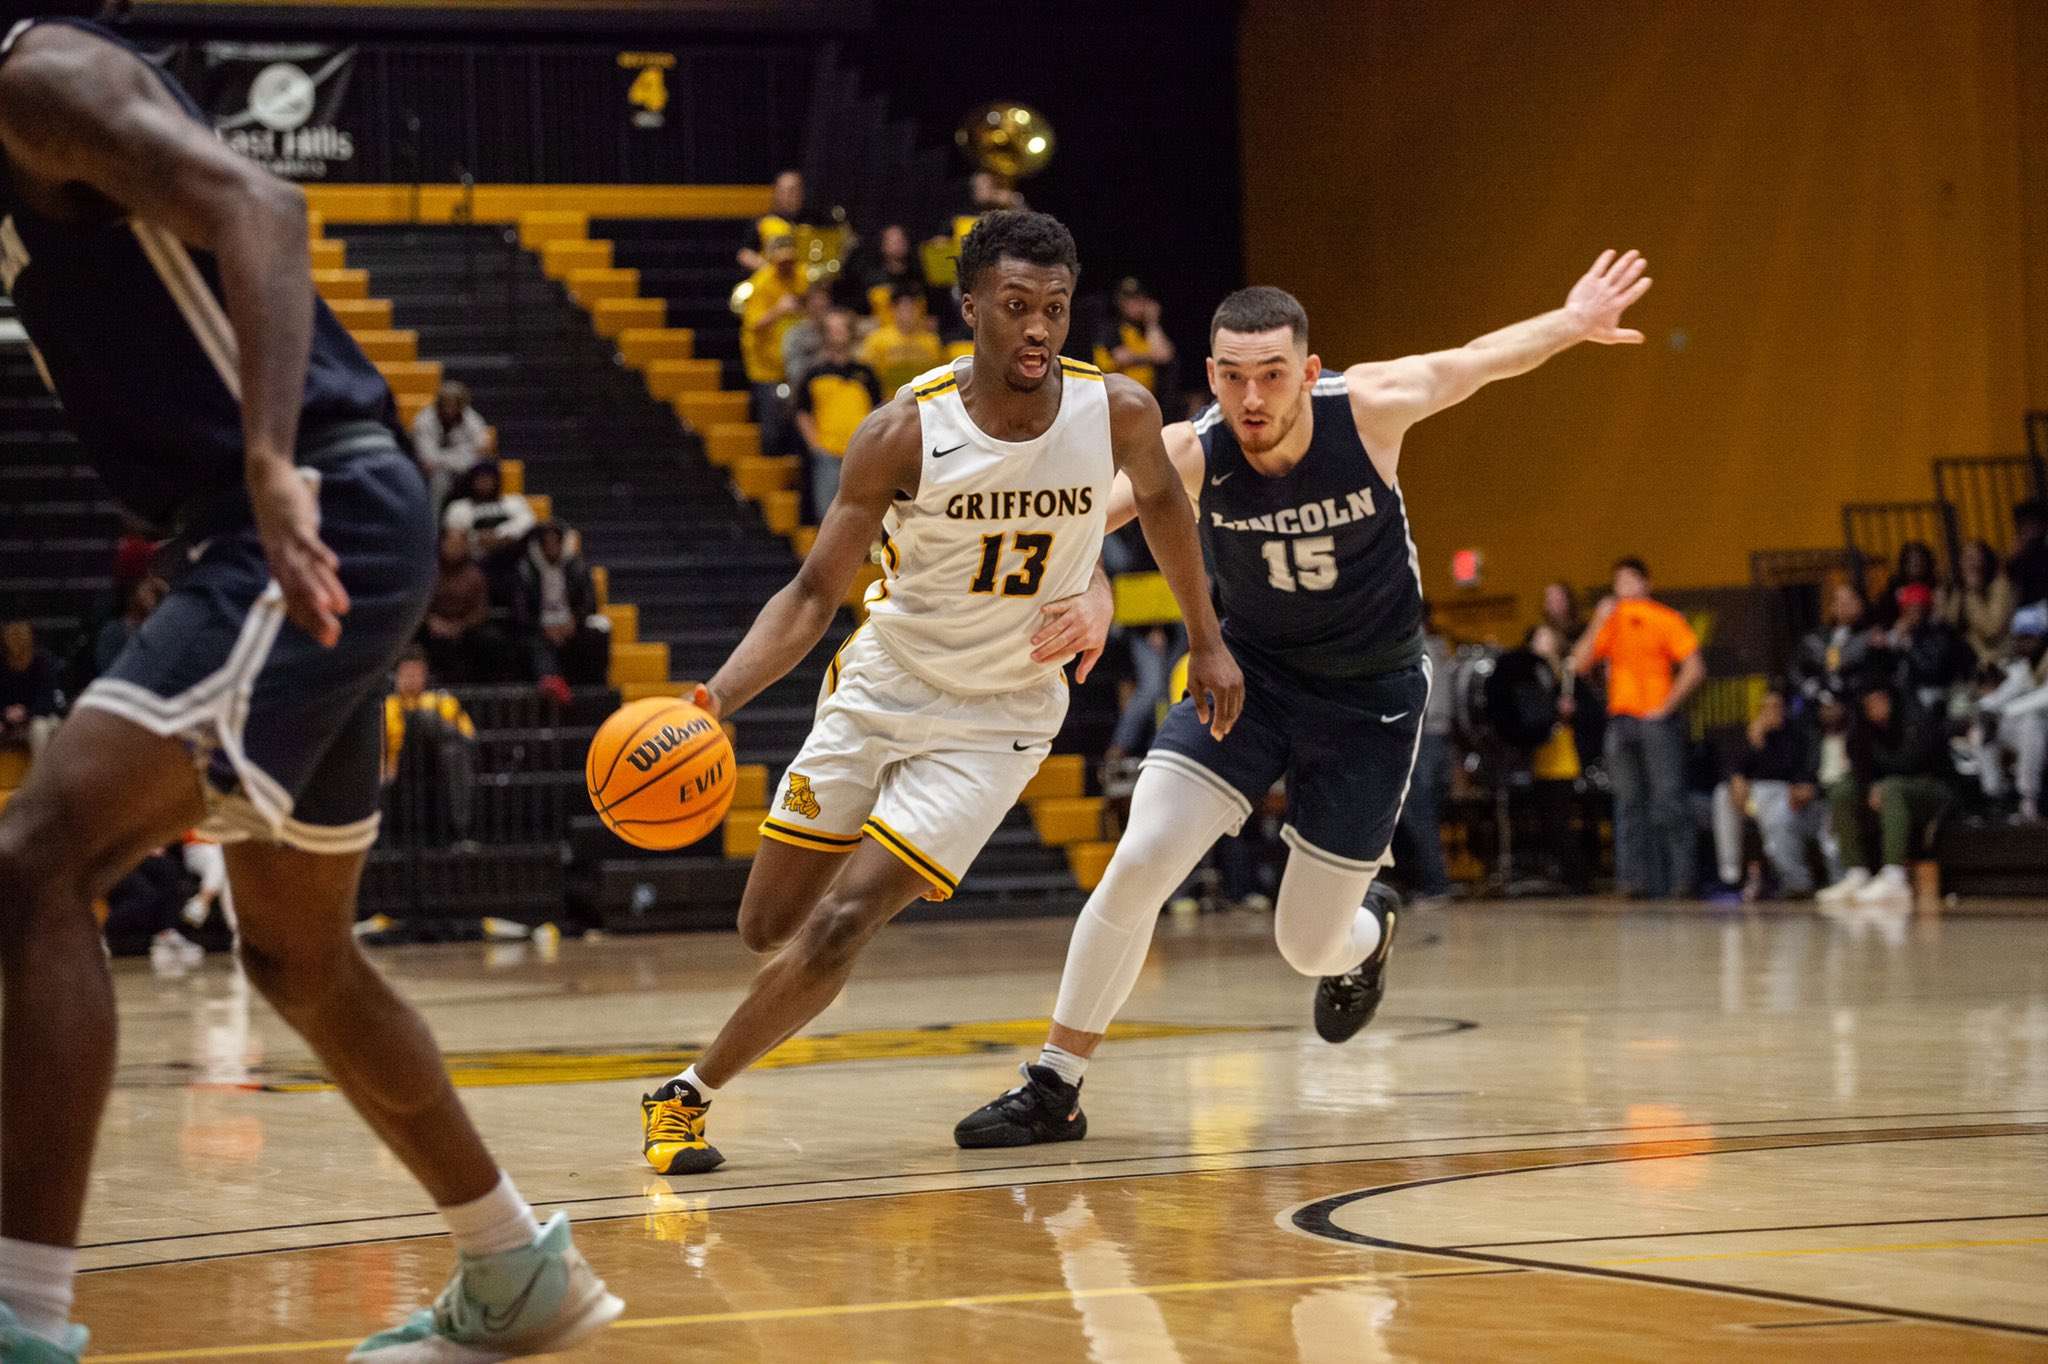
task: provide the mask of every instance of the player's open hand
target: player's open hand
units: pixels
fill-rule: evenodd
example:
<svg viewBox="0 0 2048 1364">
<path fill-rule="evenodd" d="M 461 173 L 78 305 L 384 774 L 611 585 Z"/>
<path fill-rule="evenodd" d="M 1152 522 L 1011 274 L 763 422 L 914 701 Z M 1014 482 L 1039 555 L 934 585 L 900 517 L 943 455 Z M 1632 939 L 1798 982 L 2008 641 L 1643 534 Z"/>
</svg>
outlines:
<svg viewBox="0 0 2048 1364">
<path fill-rule="evenodd" d="M 1220 642 L 1190 649 L 1187 690 L 1194 702 L 1198 718 L 1208 725 L 1212 736 L 1219 742 L 1231 731 L 1242 712 L 1245 684 L 1242 674 L 1227 648 Z"/>
<path fill-rule="evenodd" d="M 339 558 L 319 538 L 319 506 L 311 484 L 289 460 L 253 455 L 246 463 L 246 482 L 261 542 L 272 577 L 280 585 L 288 618 L 326 648 L 338 643 L 341 630 L 340 617 L 349 611 L 349 597 L 339 578 Z"/>
<path fill-rule="evenodd" d="M 1586 340 L 1601 344 L 1641 344 L 1645 339 L 1642 332 L 1620 326 L 1622 313 L 1651 289 L 1652 280 L 1646 276 L 1647 262 L 1638 251 L 1630 250 L 1618 256 L 1611 248 L 1601 254 L 1589 271 L 1572 288 L 1564 308 L 1579 324 Z"/>
<path fill-rule="evenodd" d="M 1031 639 L 1033 661 L 1040 663 L 1060 661 L 1079 655 L 1075 681 L 1084 683 L 1103 652 L 1114 615 L 1114 599 L 1105 582 L 1094 585 L 1082 593 L 1053 602 L 1042 609 L 1038 629 Z"/>
</svg>

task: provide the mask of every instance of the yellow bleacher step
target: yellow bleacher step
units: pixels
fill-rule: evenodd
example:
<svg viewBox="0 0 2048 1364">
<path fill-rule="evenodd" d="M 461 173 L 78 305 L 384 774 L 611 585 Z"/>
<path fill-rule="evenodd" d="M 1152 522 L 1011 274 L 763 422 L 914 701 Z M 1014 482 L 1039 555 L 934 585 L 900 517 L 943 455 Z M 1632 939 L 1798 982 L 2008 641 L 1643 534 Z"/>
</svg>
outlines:
<svg viewBox="0 0 2048 1364">
<path fill-rule="evenodd" d="M 366 299 L 369 295 L 369 277 L 367 269 L 342 269 L 314 270 L 312 274 L 316 289 L 321 297 L 329 301 Z"/>
<path fill-rule="evenodd" d="M 566 279 L 566 286 L 571 298 L 588 310 L 600 301 L 637 298 L 640 274 L 636 268 L 601 268 L 581 268 L 570 271 Z"/>
<path fill-rule="evenodd" d="M 760 823 L 767 813 L 763 808 L 741 808 L 736 804 L 729 813 L 722 829 L 722 855 L 729 860 L 749 860 L 757 855 L 761 842 Z"/>
<path fill-rule="evenodd" d="M 374 362 L 399 361 L 412 361 L 418 358 L 418 337 L 416 331 L 383 329 L 379 330 L 366 329 L 353 332 L 353 337 L 368 359 Z"/>
<path fill-rule="evenodd" d="M 759 456 L 739 460 L 731 470 L 734 487 L 744 496 L 752 500 L 758 500 L 770 494 L 794 487 L 797 481 L 799 460 L 794 456 L 772 457 Z"/>
<path fill-rule="evenodd" d="M 616 686 L 637 682 L 652 682 L 669 683 L 669 646 L 664 643 L 639 643 L 625 644 L 613 642 L 610 652 L 610 681 Z"/>
<path fill-rule="evenodd" d="M 433 395 L 429 393 L 399 393 L 395 395 L 401 425 L 409 429 L 419 412 L 433 401 Z"/>
<path fill-rule="evenodd" d="M 815 544 L 818 534 L 818 526 L 801 525 L 786 533 L 793 553 L 800 561 L 806 558 Z"/>
<path fill-rule="evenodd" d="M 511 494 L 525 494 L 524 460 L 508 458 L 498 461 L 501 492 Z"/>
<path fill-rule="evenodd" d="M 672 401 L 677 414 L 685 423 L 701 432 L 715 425 L 743 423 L 747 420 L 749 395 L 743 392 L 714 391 L 710 392 L 682 392 Z"/>
<path fill-rule="evenodd" d="M 694 357 L 694 331 L 687 328 L 627 328 L 617 337 L 619 353 L 628 365 L 640 368 L 655 360 L 684 360 Z"/>
<path fill-rule="evenodd" d="M 25 749 L 14 746 L 0 747 L 0 788 L 12 789 L 18 788 L 26 777 L 29 767 L 29 756 Z"/>
<path fill-rule="evenodd" d="M 800 495 L 794 491 L 775 491 L 760 499 L 759 504 L 764 523 L 771 532 L 778 535 L 786 535 L 800 524 L 801 506 Z"/>
<path fill-rule="evenodd" d="M 524 495 L 531 510 L 537 521 L 545 521 L 552 517 L 552 502 L 550 494 L 532 493 Z"/>
<path fill-rule="evenodd" d="M 551 242 L 566 239 L 582 239 L 588 237 L 589 214 L 579 210 L 537 210 L 521 213 L 519 220 L 520 243 L 527 249 L 538 249 Z"/>
<path fill-rule="evenodd" d="M 1101 882 L 1117 845 L 1111 842 L 1096 841 L 1072 844 L 1065 849 L 1070 869 L 1080 889 L 1092 892 Z"/>
<path fill-rule="evenodd" d="M 767 804 L 769 789 L 769 768 L 760 764 L 741 764 L 736 767 L 735 793 L 733 803 L 736 808 L 759 809 Z"/>
<path fill-rule="evenodd" d="M 440 361 L 380 361 L 377 366 L 396 395 L 435 395 L 443 380 L 443 366 Z"/>
<path fill-rule="evenodd" d="M 592 565 L 591 570 L 595 592 L 600 610 L 609 604 L 608 585 L 608 570 L 602 565 Z"/>
<path fill-rule="evenodd" d="M 1100 841 L 1102 828 L 1101 820 L 1102 798 L 1085 797 L 1053 798 L 1033 802 L 1030 806 L 1034 823 L 1041 841 L 1050 846 L 1062 847 L 1077 843 Z"/>
<path fill-rule="evenodd" d="M 364 332 L 390 330 L 393 318 L 393 305 L 389 299 L 338 299 L 328 298 L 327 302 L 330 309 L 348 330 L 359 335 Z"/>
<path fill-rule="evenodd" d="M 308 209 L 307 216 L 309 239 L 314 240 L 322 239 L 324 233 L 324 215 L 317 210 Z"/>
<path fill-rule="evenodd" d="M 671 401 L 684 392 L 711 392 L 719 390 L 723 368 L 717 360 L 680 359 L 657 359 L 645 362 L 642 367 L 650 394 L 656 399 L 664 402 Z"/>
<path fill-rule="evenodd" d="M 613 244 L 609 241 L 566 237 L 545 243 L 538 249 L 544 274 L 551 279 L 564 280 L 572 271 L 580 269 L 609 268 L 613 262 Z"/>
<path fill-rule="evenodd" d="M 342 269 L 346 267 L 346 244 L 339 239 L 309 240 L 310 268 L 316 271 Z"/>
<path fill-rule="evenodd" d="M 715 424 L 700 429 L 705 442 L 707 458 L 715 465 L 728 466 L 743 458 L 761 455 L 760 428 L 756 423 L 741 421 Z"/>
<path fill-rule="evenodd" d="M 606 606 L 603 611 L 611 623 L 611 643 L 616 644 L 638 644 L 638 606 L 630 603 L 618 603 Z"/>
<path fill-rule="evenodd" d="M 606 298 L 600 299 L 589 309 L 595 331 L 602 336 L 615 337 L 630 329 L 653 329 L 663 327 L 667 314 L 667 302 L 659 298 Z"/>
<path fill-rule="evenodd" d="M 1048 799 L 1070 799 L 1085 796 L 1086 767 L 1085 758 L 1077 754 L 1054 754 L 1047 757 L 1037 773 L 1021 794 L 1020 800 L 1026 802 Z"/>
</svg>

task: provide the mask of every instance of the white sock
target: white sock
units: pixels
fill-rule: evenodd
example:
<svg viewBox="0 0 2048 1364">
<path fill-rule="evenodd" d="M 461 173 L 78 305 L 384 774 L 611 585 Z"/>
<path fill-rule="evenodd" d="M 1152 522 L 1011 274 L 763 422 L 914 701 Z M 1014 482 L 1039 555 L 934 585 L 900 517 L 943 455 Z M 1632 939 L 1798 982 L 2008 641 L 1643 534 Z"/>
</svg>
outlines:
<svg viewBox="0 0 2048 1364">
<path fill-rule="evenodd" d="M 507 1175 L 502 1173 L 498 1185 L 488 1193 L 473 1201 L 440 1209 L 459 1251 L 470 1256 L 484 1256 L 528 1247 L 539 1239 L 540 1229 L 532 1210 Z"/>
<path fill-rule="evenodd" d="M 22 1328 L 57 1344 L 70 1324 L 77 1253 L 75 1249 L 0 1237 L 0 1301 L 8 1305 Z"/>
<path fill-rule="evenodd" d="M 1382 927 L 1380 919 L 1368 908 L 1361 906 L 1354 917 L 1350 937 L 1350 952 L 1356 955 L 1358 962 L 1362 963 L 1376 951 L 1381 941 Z"/>
<path fill-rule="evenodd" d="M 699 1075 L 696 1065 L 693 1063 L 675 1077 L 676 1081 L 691 1086 L 707 1105 L 719 1091 L 718 1087 L 712 1086 Z"/>
<path fill-rule="evenodd" d="M 1079 1085 L 1088 1065 L 1089 1058 L 1071 1052 L 1048 1042 L 1041 1051 L 1037 1064 L 1051 1070 L 1069 1085 Z"/>
</svg>

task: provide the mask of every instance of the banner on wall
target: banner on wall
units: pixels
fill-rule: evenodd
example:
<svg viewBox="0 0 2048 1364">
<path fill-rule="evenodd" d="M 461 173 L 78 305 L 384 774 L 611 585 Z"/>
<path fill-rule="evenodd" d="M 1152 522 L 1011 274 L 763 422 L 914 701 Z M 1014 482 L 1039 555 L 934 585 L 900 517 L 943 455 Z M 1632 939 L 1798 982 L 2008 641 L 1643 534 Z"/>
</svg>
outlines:
<svg viewBox="0 0 2048 1364">
<path fill-rule="evenodd" d="M 301 181 L 326 179 L 355 159 L 358 138 L 349 121 L 348 96 L 358 49 L 313 43 L 264 43 L 208 42 L 199 45 L 191 91 L 228 145 L 282 177 Z"/>
</svg>

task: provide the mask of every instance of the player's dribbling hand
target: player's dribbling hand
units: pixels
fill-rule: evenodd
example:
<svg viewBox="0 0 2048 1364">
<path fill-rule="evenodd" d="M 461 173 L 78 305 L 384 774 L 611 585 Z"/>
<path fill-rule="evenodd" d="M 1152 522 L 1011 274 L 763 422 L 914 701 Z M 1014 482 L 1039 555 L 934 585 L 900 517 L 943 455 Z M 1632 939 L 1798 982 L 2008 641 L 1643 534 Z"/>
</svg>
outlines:
<svg viewBox="0 0 2048 1364">
<path fill-rule="evenodd" d="M 1092 587 L 1083 593 L 1053 602 L 1042 609 L 1039 628 L 1031 640 L 1033 661 L 1040 663 L 1060 661 L 1079 655 L 1074 681 L 1084 683 L 1103 652 L 1114 613 L 1114 598 L 1110 592 Z"/>
<path fill-rule="evenodd" d="M 319 505 L 311 484 L 288 459 L 252 455 L 246 462 L 246 482 L 257 527 L 270 572 L 281 589 L 288 618 L 326 648 L 338 643 L 341 630 L 340 617 L 349 611 L 349 597 L 339 578 L 339 558 L 319 539 Z"/>
<path fill-rule="evenodd" d="M 722 719 L 722 706 L 706 684 L 698 682 L 691 690 L 691 702 L 715 719 Z"/>
<path fill-rule="evenodd" d="M 1193 698 L 1198 718 L 1208 725 L 1213 738 L 1221 741 L 1234 726 L 1242 710 L 1245 684 L 1242 674 L 1227 648 L 1219 642 L 1192 649 L 1189 656 L 1188 693 Z"/>
<path fill-rule="evenodd" d="M 1564 308 L 1578 323 L 1586 340 L 1601 344 L 1641 344 L 1645 339 L 1642 332 L 1620 326 L 1621 314 L 1650 289 L 1652 281 L 1644 275 L 1648 263 L 1638 251 L 1630 250 L 1619 256 L 1611 249 L 1603 252 L 1591 268 L 1571 290 Z"/>
</svg>

